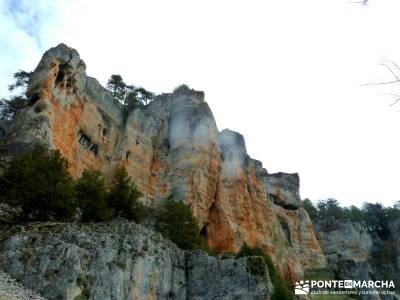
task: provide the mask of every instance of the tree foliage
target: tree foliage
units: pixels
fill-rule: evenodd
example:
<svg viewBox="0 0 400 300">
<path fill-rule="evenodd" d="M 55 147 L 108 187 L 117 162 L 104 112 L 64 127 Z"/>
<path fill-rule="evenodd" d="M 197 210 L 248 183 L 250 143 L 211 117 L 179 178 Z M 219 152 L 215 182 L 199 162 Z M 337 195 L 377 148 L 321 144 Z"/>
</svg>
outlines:
<svg viewBox="0 0 400 300">
<path fill-rule="evenodd" d="M 70 221 L 81 213 L 81 221 L 89 222 L 105 221 L 117 216 L 138 222 L 142 220 L 144 212 L 144 206 L 138 201 L 139 193 L 124 168 L 119 169 L 110 187 L 107 186 L 101 172 L 93 170 L 85 170 L 80 178 L 74 182 L 68 171 L 68 161 L 62 157 L 59 151 L 48 150 L 43 146 L 36 146 L 32 150 L 14 158 L 6 164 L 0 177 L 0 201 L 13 206 L 20 206 L 23 212 L 23 219 L 33 221 L 44 221 L 53 220 Z"/>
<path fill-rule="evenodd" d="M 134 110 L 142 106 L 142 104 L 137 98 L 134 88 L 130 90 L 129 90 L 125 99 L 125 104 L 126 102 L 125 109 L 128 113 L 129 112 Z"/>
<path fill-rule="evenodd" d="M 107 83 L 107 89 L 112 93 L 113 97 L 121 103 L 124 107 L 125 112 L 128 113 L 139 107 L 150 104 L 149 103 L 155 99 L 155 94 L 147 90 L 142 87 L 137 87 L 125 83 L 121 75 L 113 74 Z"/>
<path fill-rule="evenodd" d="M 307 198 L 303 200 L 303 206 L 307 212 L 311 219 L 315 219 L 317 217 L 317 213 L 318 213 L 317 209 L 313 204 L 308 198 Z"/>
<path fill-rule="evenodd" d="M 394 208 L 400 210 L 400 199 L 399 201 L 396 201 L 395 205 L 394 203 Z"/>
<path fill-rule="evenodd" d="M 136 187 L 127 173 L 125 168 L 123 167 L 118 169 L 115 175 L 115 177 L 112 183 L 111 188 L 107 197 L 109 205 L 114 211 L 117 216 L 123 217 L 129 220 L 133 220 L 138 223 L 141 222 L 144 216 L 144 207 L 137 199 L 142 195 L 136 188 Z"/>
<path fill-rule="evenodd" d="M 123 80 L 121 75 L 113 74 L 112 74 L 110 79 L 109 79 L 107 83 L 107 87 L 110 91 L 115 99 L 123 103 L 124 101 L 126 84 Z"/>
<path fill-rule="evenodd" d="M 142 107 L 149 104 L 149 103 L 155 99 L 155 94 L 141 87 L 136 88 L 132 86 L 130 86 L 127 92 L 127 94 L 125 100 L 125 104 L 127 112 L 133 111 L 134 110 L 139 107 Z"/>
<path fill-rule="evenodd" d="M 274 286 L 274 292 L 272 296 L 271 295 L 271 300 L 290 300 L 293 298 L 293 294 L 288 283 L 283 277 L 276 269 L 273 264 L 271 259 L 261 248 L 257 247 L 250 247 L 245 242 L 236 256 L 237 258 L 244 257 L 251 257 L 255 256 L 263 258 L 263 261 L 252 261 L 251 265 L 247 265 L 253 274 L 256 269 L 258 273 L 265 267 L 265 263 L 267 265 L 273 286 Z M 259 265 L 255 265 L 254 262 L 258 262 Z"/>
<path fill-rule="evenodd" d="M 14 96 L 9 99 L 4 99 L 4 98 L 0 100 L 0 120 L 11 121 L 18 112 L 25 106 L 27 101 L 25 97 L 21 96 Z"/>
<path fill-rule="evenodd" d="M 396 209 L 386 208 L 380 203 L 371 204 L 373 203 L 365 203 L 363 207 L 365 224 L 369 225 L 371 230 L 376 232 L 382 239 L 385 239 L 390 235 L 389 224 L 390 219 L 394 217 L 389 215 L 389 213 L 395 215 L 396 218 L 396 211 L 397 211 L 397 218 L 400 218 L 400 211 L 398 211 Z"/>
<path fill-rule="evenodd" d="M 113 215 L 113 211 L 108 204 L 107 200 L 107 190 L 105 182 L 101 172 L 94 170 L 85 170 L 80 178 L 76 181 L 75 186 L 77 205 L 81 209 L 82 213 L 82 222 L 91 222 L 104 221 L 110 219 Z"/>
<path fill-rule="evenodd" d="M 2 201 L 15 206 L 21 206 L 25 219 L 33 219 L 42 221 L 49 220 L 68 220 L 74 214 L 76 205 L 73 185 L 73 181 L 68 172 L 68 164 L 67 160 L 61 157 L 59 151 L 49 151 L 41 146 L 36 146 L 33 150 L 22 155 L 12 160 L 5 168 L 0 178 L 1 200 Z"/>
<path fill-rule="evenodd" d="M 173 93 L 178 94 L 182 94 L 184 95 L 190 92 L 191 90 L 189 86 L 185 84 L 182 84 L 178 86 L 173 90 Z"/>
<path fill-rule="evenodd" d="M 193 249 L 203 249 L 204 245 L 200 235 L 200 229 L 197 220 L 193 215 L 190 207 L 183 203 L 168 199 L 161 208 L 157 218 L 156 226 L 156 230 L 160 232 L 164 237 L 169 239 L 175 243 L 179 247 L 186 250 Z"/>
<path fill-rule="evenodd" d="M 134 93 L 137 100 L 138 101 L 143 104 L 146 105 L 148 105 L 153 99 L 154 101 L 155 94 L 147 90 L 142 87 L 139 87 L 134 90 Z"/>
<path fill-rule="evenodd" d="M 27 103 L 26 92 L 27 87 L 33 73 L 34 72 L 28 72 L 21 70 L 17 71 L 19 72 L 14 73 L 13 78 L 14 82 L 8 86 L 9 92 L 14 92 L 19 91 L 17 94 L 12 96 L 8 99 L 2 98 L 0 101 L 0 120 L 11 121 L 14 117 Z"/>
<path fill-rule="evenodd" d="M 22 94 L 25 94 L 26 90 L 27 87 L 32 76 L 33 72 L 29 72 L 22 70 L 17 71 L 19 72 L 14 73 L 13 78 L 14 78 L 14 82 L 8 86 L 9 91 L 13 91 L 19 88 L 23 89 L 21 90 Z"/>
<path fill-rule="evenodd" d="M 303 205 L 312 220 L 316 221 L 321 225 L 327 229 L 330 229 L 337 225 L 341 221 L 349 221 L 360 222 L 366 225 L 370 232 L 374 232 L 383 239 L 385 239 L 390 235 L 389 227 L 389 223 L 400 218 L 400 202 L 398 202 L 392 207 L 386 207 L 379 203 L 364 203 L 361 209 L 355 206 L 346 207 L 342 207 L 336 199 L 330 198 L 326 200 L 319 200 L 316 206 L 308 199 L 303 200 Z"/>
</svg>

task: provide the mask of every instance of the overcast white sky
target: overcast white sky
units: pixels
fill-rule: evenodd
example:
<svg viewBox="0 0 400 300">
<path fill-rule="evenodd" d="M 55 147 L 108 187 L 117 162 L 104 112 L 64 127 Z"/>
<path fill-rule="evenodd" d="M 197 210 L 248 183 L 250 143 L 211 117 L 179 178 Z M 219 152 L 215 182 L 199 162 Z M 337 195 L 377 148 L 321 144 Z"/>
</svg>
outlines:
<svg viewBox="0 0 400 300">
<path fill-rule="evenodd" d="M 249 154 L 254 158 L 261 160 L 269 172 L 299 172 L 301 180 L 301 195 L 314 200 L 334 197 L 345 205 L 361 205 L 364 201 L 379 202 L 389 205 L 400 199 L 400 116 L 400 106 L 389 107 L 391 98 L 382 94 L 400 90 L 400 85 L 360 87 L 363 83 L 392 80 L 390 73 L 378 64 L 387 58 L 400 63 L 399 16 L 400 0 L 371 0 L 369 5 L 352 4 L 346 0 L 259 0 L 236 1 L 152 0 L 135 1 L 63 0 L 0 0 L 0 95 L 7 95 L 6 86 L 17 69 L 33 70 L 45 50 L 62 42 L 77 49 L 87 65 L 87 73 L 105 84 L 110 74 L 121 74 L 127 83 L 142 86 L 157 93 L 170 91 L 179 84 L 185 83 L 196 89 L 205 91 L 206 99 L 214 113 L 219 129 L 228 128 L 241 132 L 245 137 Z"/>
</svg>

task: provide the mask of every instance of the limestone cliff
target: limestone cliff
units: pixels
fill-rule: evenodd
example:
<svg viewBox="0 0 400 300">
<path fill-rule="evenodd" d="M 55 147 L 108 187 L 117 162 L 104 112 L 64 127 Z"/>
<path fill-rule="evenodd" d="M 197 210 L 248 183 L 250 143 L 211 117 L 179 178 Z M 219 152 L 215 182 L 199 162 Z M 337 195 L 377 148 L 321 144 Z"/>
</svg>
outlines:
<svg viewBox="0 0 400 300">
<path fill-rule="evenodd" d="M 390 235 L 385 239 L 381 239 L 376 233 L 370 232 L 367 225 L 357 222 L 345 221 L 338 221 L 328 228 L 322 225 L 317 221 L 314 225 L 317 237 L 327 259 L 327 266 L 325 269 L 332 273 L 336 279 L 366 280 L 394 280 L 397 291 L 400 284 L 400 219 L 389 224 Z M 361 298 L 366 300 L 375 299 L 400 299 L 399 295 L 363 295 Z"/>
<path fill-rule="evenodd" d="M 160 234 L 149 230 L 139 225 L 121 220 L 115 220 L 111 222 L 86 225 L 54 223 L 44 223 L 0 228 L 0 266 L 6 273 L 7 282 L 3 281 L 4 273 L 0 271 L 0 297 L 10 295 L 15 296 L 5 299 L 42 299 L 30 292 L 10 284 L 10 276 L 16 279 L 21 284 L 48 299 L 64 299 L 68 300 L 91 299 L 141 300 L 146 299 L 242 299 L 269 300 L 273 289 L 266 265 L 263 272 L 256 273 L 248 269 L 253 260 L 259 257 L 218 259 L 199 252 L 188 252 L 181 250 L 171 242 L 162 238 Z"/>
<path fill-rule="evenodd" d="M 35 71 L 28 89 L 29 104 L 16 118 L 8 130 L 6 138 L 9 148 L 16 153 L 37 142 L 45 143 L 51 148 L 60 150 L 70 163 L 70 171 L 73 176 L 79 176 L 86 167 L 101 170 L 109 179 L 117 166 L 124 165 L 143 194 L 142 202 L 154 206 L 171 197 L 188 203 L 201 224 L 201 234 L 207 238 L 209 246 L 218 251 L 234 252 L 239 250 L 243 242 L 261 247 L 270 254 L 275 264 L 292 282 L 303 277 L 304 268 L 315 268 L 325 265 L 325 259 L 315 236 L 310 220 L 301 203 L 299 193 L 299 178 L 297 174 L 269 174 L 260 162 L 249 157 L 243 136 L 230 130 L 218 131 L 212 112 L 204 99 L 204 93 L 188 89 L 160 95 L 147 106 L 135 110 L 126 116 L 122 107 L 95 79 L 87 76 L 85 72 L 85 65 L 76 50 L 61 44 L 45 53 Z"/>
</svg>

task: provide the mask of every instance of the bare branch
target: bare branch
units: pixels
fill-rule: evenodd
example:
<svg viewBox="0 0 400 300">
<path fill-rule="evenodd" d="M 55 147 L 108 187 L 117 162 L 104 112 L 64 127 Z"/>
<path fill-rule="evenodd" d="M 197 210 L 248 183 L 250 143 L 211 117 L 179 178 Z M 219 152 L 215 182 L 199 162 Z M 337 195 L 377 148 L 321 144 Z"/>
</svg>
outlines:
<svg viewBox="0 0 400 300">
<path fill-rule="evenodd" d="M 395 62 L 390 60 L 387 60 L 377 65 L 385 67 L 392 75 L 396 80 L 381 82 L 376 82 L 361 84 L 360 86 L 382 85 L 383 85 L 399 83 L 400 81 L 400 68 Z"/>
<path fill-rule="evenodd" d="M 379 85 L 383 85 L 390 84 L 399 83 L 400 81 L 400 80 L 394 80 L 396 81 L 380 82 L 370 83 L 362 84 L 359 86 L 364 86 Z"/>
<path fill-rule="evenodd" d="M 392 63 L 399 72 L 400 70 L 400 69 L 396 62 L 394 61 L 390 61 L 390 63 Z"/>
<path fill-rule="evenodd" d="M 400 66 L 395 62 L 391 60 L 384 60 L 383 62 L 378 65 L 385 67 L 391 74 L 394 78 L 395 80 L 390 81 L 382 82 L 369 83 L 360 85 L 361 86 L 366 86 L 387 85 L 399 83 L 400 83 Z M 393 100 L 389 105 L 391 107 L 392 107 L 399 103 L 400 103 L 400 93 L 381 93 L 381 94 L 389 96 L 394 99 Z"/>
<path fill-rule="evenodd" d="M 393 106 L 399 102 L 400 100 L 400 95 L 395 93 L 382 93 L 380 94 L 389 96 L 393 97 L 396 97 L 394 101 L 390 104 L 389 105 L 389 106 Z"/>
<path fill-rule="evenodd" d="M 398 67 L 397 66 L 394 62 L 390 61 L 389 62 L 389 64 L 388 64 L 387 62 L 383 62 L 380 64 L 378 64 L 388 69 L 392 75 L 396 78 L 397 81 L 400 81 L 400 77 L 396 74 L 390 65 L 388 65 L 390 64 L 394 65 L 398 70 Z"/>
<path fill-rule="evenodd" d="M 393 106 L 399 102 L 400 100 L 400 98 L 396 98 L 394 102 L 390 104 L 389 105 L 389 106 Z"/>
<path fill-rule="evenodd" d="M 359 1 L 351 1 L 348 3 L 357 4 L 367 5 L 369 0 L 361 0 Z"/>
</svg>

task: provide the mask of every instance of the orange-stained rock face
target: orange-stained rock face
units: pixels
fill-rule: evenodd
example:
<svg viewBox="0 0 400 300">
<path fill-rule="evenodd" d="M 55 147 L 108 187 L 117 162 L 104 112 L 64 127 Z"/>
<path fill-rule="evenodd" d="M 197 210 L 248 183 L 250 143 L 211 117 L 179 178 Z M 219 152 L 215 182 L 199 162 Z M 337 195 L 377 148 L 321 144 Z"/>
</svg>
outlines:
<svg viewBox="0 0 400 300">
<path fill-rule="evenodd" d="M 320 267 L 326 262 L 314 234 L 310 219 L 302 207 L 299 195 L 299 179 L 297 174 L 269 174 L 258 161 L 251 159 L 247 154 L 244 139 L 240 134 L 229 130 L 218 132 L 212 113 L 204 99 L 204 94 L 189 89 L 161 95 L 146 107 L 137 109 L 125 116 L 121 105 L 114 100 L 95 79 L 86 76 L 85 65 L 76 51 L 61 44 L 45 53 L 35 72 L 28 90 L 30 103 L 12 124 L 8 138 L 9 148 L 19 151 L 37 141 L 46 143 L 50 148 L 57 149 L 70 161 L 70 173 L 77 178 L 86 167 L 102 170 L 107 179 L 111 179 L 115 168 L 123 164 L 143 195 L 141 201 L 154 206 L 171 197 L 179 201 L 185 201 L 198 219 L 202 229 L 201 234 L 207 237 L 209 246 L 217 251 L 237 252 L 244 242 L 262 247 L 272 258 L 277 267 L 292 281 L 302 278 L 304 268 Z"/>
</svg>

